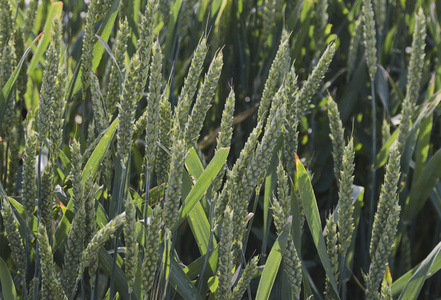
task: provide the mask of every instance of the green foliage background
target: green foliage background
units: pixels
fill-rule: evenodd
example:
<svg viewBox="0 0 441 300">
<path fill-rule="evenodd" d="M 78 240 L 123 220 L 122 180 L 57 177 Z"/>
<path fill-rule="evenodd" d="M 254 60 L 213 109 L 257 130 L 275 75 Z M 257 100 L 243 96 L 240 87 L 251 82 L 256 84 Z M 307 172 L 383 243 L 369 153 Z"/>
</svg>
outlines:
<svg viewBox="0 0 441 300">
<path fill-rule="evenodd" d="M 207 96 L 207 111 L 197 145 L 185 145 L 185 166 L 177 176 L 178 201 L 193 200 L 193 204 L 180 204 L 169 230 L 161 227 L 157 237 L 159 259 L 152 291 L 144 295 L 151 298 L 222 298 L 217 292 L 218 254 L 222 223 L 214 218 L 215 189 L 211 184 L 224 165 L 232 169 L 253 130 L 259 125 L 258 113 L 271 68 L 282 40 L 289 34 L 286 55 L 291 60 L 286 63 L 270 101 L 275 105 L 278 91 L 292 63 L 299 87 L 306 86 L 313 95 L 299 110 L 297 161 L 294 152 L 284 152 L 283 167 L 288 177 L 291 211 L 284 211 L 288 226 L 278 229 L 273 197 L 279 197 L 280 173 L 277 169 L 287 129 L 283 128 L 273 151 L 258 154 L 269 161 L 260 181 L 251 187 L 246 210 L 252 212 L 247 228 L 240 255 L 235 254 L 235 268 L 240 274 L 254 255 L 260 255 L 244 289 L 244 298 L 290 299 L 296 297 L 281 261 L 289 238 L 294 241 L 303 268 L 300 299 L 314 298 L 359 299 L 365 297 L 365 278 L 372 260 L 369 250 L 375 213 L 391 148 L 403 123 L 403 103 L 411 90 L 413 105 L 408 124 L 409 135 L 402 149 L 397 197 L 401 210 L 397 232 L 387 258 L 389 268 L 378 272 L 389 274 L 388 285 L 392 292 L 378 295 L 408 298 L 434 299 L 441 296 L 439 270 L 441 266 L 440 246 L 441 220 L 440 100 L 441 80 L 441 4 L 435 0 L 373 0 L 375 21 L 376 73 L 370 78 L 363 39 L 362 8 L 368 1 L 333 0 L 295 1 L 271 0 L 162 0 L 151 17 L 153 34 L 147 50 L 157 41 L 164 57 L 157 71 L 161 93 L 175 115 L 194 52 L 202 38 L 206 37 L 208 50 L 202 66 L 203 76 L 197 76 L 195 83 L 200 90 L 211 63 L 222 54 L 223 65 L 212 99 Z M 68 232 L 74 225 L 76 184 L 91 185 L 87 199 L 94 198 L 96 215 L 92 222 L 101 229 L 119 214 L 132 205 L 135 209 L 134 236 L 121 227 L 96 251 L 99 268 L 96 291 L 90 286 L 88 272 L 76 282 L 78 289 L 65 297 L 104 298 L 137 299 L 141 294 L 141 266 L 134 271 L 134 293 L 129 288 L 125 255 L 131 238 L 137 246 L 139 258 L 144 259 L 153 237 L 146 224 L 156 206 L 166 210 L 163 203 L 170 181 L 163 182 L 154 164 L 145 166 L 146 128 L 160 128 L 161 108 L 158 115 L 148 118 L 150 85 L 155 78 L 149 77 L 141 88 L 140 97 L 130 94 L 136 101 L 127 106 L 134 108 L 133 139 L 127 165 L 120 164 L 121 110 L 116 109 L 99 131 L 94 94 L 104 96 L 109 87 L 108 73 L 123 18 L 128 17 L 127 51 L 118 65 L 124 77 L 135 55 L 150 61 L 150 54 L 143 56 L 138 51 L 143 33 L 142 21 L 149 1 L 139 0 L 41 2 L 35 10 L 35 1 L 0 0 L 0 47 L 10 43 L 13 54 L 3 50 L 0 61 L 2 141 L 0 148 L 0 164 L 2 212 L 12 208 L 14 222 L 9 230 L 3 213 L 0 241 L 0 270 L 1 292 L 4 299 L 44 298 L 44 294 L 32 293 L 32 287 L 48 284 L 31 282 L 35 274 L 40 278 L 37 250 L 37 219 L 43 208 L 32 209 L 29 227 L 22 190 L 26 188 L 25 153 L 31 132 L 40 128 L 46 69 L 49 65 L 52 20 L 60 16 L 62 31 L 59 43 L 61 65 L 67 67 L 58 79 L 65 88 L 62 97 L 63 117 L 58 120 L 62 131 L 61 146 L 49 154 L 43 153 L 44 137 L 41 132 L 31 154 L 50 161 L 52 181 L 46 189 L 43 182 L 33 182 L 39 194 L 49 191 L 52 226 L 46 225 L 54 263 L 53 279 L 63 286 Z M 354 187 L 354 230 L 347 254 L 342 257 L 348 269 L 333 278 L 339 286 L 332 294 L 326 278 L 331 281 L 325 262 L 331 254 L 315 240 L 327 233 L 326 220 L 335 210 L 340 197 L 329 127 L 328 110 L 330 98 L 337 103 L 346 144 L 352 136 L 355 156 Z M 422 74 L 414 76 L 418 83 L 407 88 L 411 49 L 417 13 L 420 7 L 424 15 L 427 35 L 422 36 L 424 50 Z M 231 90 L 235 94 L 233 133 L 229 150 L 215 147 L 223 112 Z M 307 81 L 330 42 L 336 49 L 323 79 L 308 87 Z M 98 90 L 93 84 L 94 76 L 84 81 L 84 38 L 88 30 L 93 33 L 92 71 L 98 81 Z M 25 250 L 26 274 L 21 274 L 15 260 L 10 230 L 16 227 Z M 160 132 L 154 143 L 179 136 L 179 129 L 169 127 L 170 132 Z M 179 146 L 169 145 L 154 151 L 169 152 L 178 162 Z M 98 5 L 96 17 L 87 30 L 87 15 L 93 3 Z M 294 203 L 315 203 L 315 208 L 296 211 Z M 130 89 L 120 81 L 116 88 L 117 95 L 126 95 Z M 242 188 L 237 181 L 228 191 L 241 194 Z M 79 157 L 74 157 L 73 139 L 79 142 Z M 283 103 L 293 103 L 292 94 L 284 98 Z M 87 242 L 80 250 L 87 252 Z M 418 268 L 417 278 L 410 278 Z M 292 120 L 288 114 L 284 122 Z M 144 118 L 146 123 L 135 123 Z"/>
</svg>

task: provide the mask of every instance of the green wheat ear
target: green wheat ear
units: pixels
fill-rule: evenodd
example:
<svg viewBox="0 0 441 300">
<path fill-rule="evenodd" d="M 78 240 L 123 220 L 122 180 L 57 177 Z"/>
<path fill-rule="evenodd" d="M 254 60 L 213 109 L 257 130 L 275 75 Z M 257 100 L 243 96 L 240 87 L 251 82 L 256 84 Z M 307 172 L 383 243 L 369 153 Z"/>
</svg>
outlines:
<svg viewBox="0 0 441 300">
<path fill-rule="evenodd" d="M 26 6 L 24 21 L 23 29 L 23 33 L 25 38 L 25 42 L 30 36 L 31 38 L 34 36 L 33 29 L 34 21 L 37 14 L 38 8 L 38 0 L 30 0 L 27 7 Z"/>
<path fill-rule="evenodd" d="M 1 214 L 3 218 L 3 222 L 5 230 L 7 234 L 6 236 L 10 244 L 11 252 L 14 262 L 18 268 L 19 274 L 24 280 L 26 276 L 26 259 L 25 248 L 21 237 L 16 225 L 15 217 L 9 202 L 7 199 L 2 198 L 2 207 Z"/>
<path fill-rule="evenodd" d="M 39 111 L 38 120 L 39 142 L 43 142 L 45 138 L 49 136 L 51 122 L 53 115 L 53 104 L 56 93 L 55 88 L 57 85 L 57 80 L 59 64 L 59 56 L 57 46 L 55 41 L 57 37 L 55 28 L 60 24 L 54 21 L 53 26 L 52 37 L 54 38 L 48 48 L 46 53 L 45 68 L 43 72 L 42 84 L 40 94 Z"/>
<path fill-rule="evenodd" d="M 339 273 L 339 242 L 338 244 L 339 237 L 339 233 L 337 230 L 337 226 L 332 213 L 328 218 L 326 222 L 326 226 L 327 230 L 326 233 L 326 246 L 331 265 L 334 277 L 338 279 Z M 327 278 L 326 283 L 326 295 L 332 295 L 332 288 L 329 281 L 329 278 Z M 332 299 L 327 297 L 326 299 Z"/>
<path fill-rule="evenodd" d="M 272 99 L 273 99 L 279 88 L 282 83 L 282 80 L 285 75 L 284 72 L 286 63 L 289 60 L 288 51 L 289 34 L 284 34 L 280 42 L 277 53 L 272 63 L 262 94 L 261 102 L 260 102 L 257 119 L 258 123 L 265 121 L 268 115 Z"/>
<path fill-rule="evenodd" d="M 373 9 L 375 13 L 375 22 L 377 26 L 378 30 L 378 31 L 381 35 L 384 29 L 384 25 L 386 20 L 386 13 L 387 5 L 386 0 L 374 0 L 372 1 L 373 7 Z"/>
<path fill-rule="evenodd" d="M 235 103 L 235 96 L 233 88 L 231 88 L 229 95 L 226 100 L 224 109 L 222 115 L 222 119 L 218 137 L 217 142 L 216 151 L 223 147 L 228 147 L 231 145 L 231 141 L 233 130 L 234 111 Z M 213 193 L 217 191 L 221 188 L 222 182 L 227 167 L 224 165 L 221 170 L 216 176 L 212 184 L 213 188 Z"/>
<path fill-rule="evenodd" d="M 377 57 L 376 41 L 375 32 L 376 34 L 375 25 L 374 14 L 372 6 L 371 0 L 363 0 L 363 7 L 362 11 L 363 19 L 363 33 L 364 41 L 366 56 L 366 60 L 369 71 L 369 74 L 371 78 L 374 76 L 377 70 L 377 61 L 376 63 Z"/>
<path fill-rule="evenodd" d="M 84 247 L 86 247 L 97 231 L 96 211 L 95 204 L 95 192 L 99 189 L 93 181 L 92 175 L 89 174 L 85 183 L 83 190 L 83 194 L 85 198 L 85 207 L 86 215 L 85 217 L 86 229 L 84 241 Z M 95 254 L 95 259 L 89 268 L 90 286 L 94 290 L 96 281 L 96 274 L 98 267 L 98 254 Z"/>
<path fill-rule="evenodd" d="M 294 63 L 292 63 L 291 68 L 288 73 L 286 77 L 285 82 L 284 98 L 287 104 L 287 112 L 286 117 L 287 119 L 284 128 L 283 135 L 284 133 L 283 154 L 283 160 L 285 163 L 286 171 L 291 172 L 295 167 L 295 157 L 293 154 L 297 152 L 298 142 L 298 134 L 297 130 L 299 121 L 297 113 L 298 109 L 297 108 L 296 95 L 298 91 L 297 82 L 297 76 L 295 72 Z"/>
<path fill-rule="evenodd" d="M 413 35 L 413 40 L 411 50 L 411 55 L 408 70 L 406 89 L 406 96 L 402 105 L 402 116 L 397 142 L 398 140 L 398 151 L 402 154 L 411 130 L 411 119 L 415 104 L 417 100 L 420 87 L 425 53 L 424 54 L 426 31 L 425 17 L 421 8 L 420 8 L 416 15 L 415 25 Z"/>
<path fill-rule="evenodd" d="M 286 104 L 282 103 L 283 89 L 283 85 L 274 98 L 266 126 L 264 135 L 261 142 L 257 147 L 244 175 L 239 185 L 240 186 L 237 204 L 231 204 L 234 210 L 234 219 L 236 227 L 235 230 L 235 238 L 240 243 L 247 228 L 243 225 L 247 215 L 248 199 L 254 188 L 261 185 L 265 174 L 271 159 L 271 155 L 267 155 L 268 153 L 272 153 L 284 125 L 286 113 Z"/>
<path fill-rule="evenodd" d="M 165 214 L 164 219 L 164 223 L 166 227 L 171 227 L 176 219 L 178 213 L 181 195 L 182 173 L 184 164 L 185 156 L 185 149 L 184 144 L 179 138 L 173 142 L 173 145 L 171 151 L 172 156 L 171 158 L 169 175 L 168 179 L 165 193 L 164 208 Z M 172 133 L 176 136 L 180 134 L 176 130 L 179 130 L 176 122 Z"/>
<path fill-rule="evenodd" d="M 214 214 L 216 219 L 219 220 L 222 218 L 224 211 L 226 207 L 229 202 L 234 200 L 233 197 L 237 197 L 237 193 L 233 193 L 237 187 L 239 181 L 246 171 L 249 163 L 252 157 L 260 135 L 263 125 L 262 123 L 258 123 L 251 133 L 248 139 L 240 153 L 239 157 L 236 162 L 231 171 L 227 173 L 227 180 L 219 196 L 214 203 L 215 203 Z M 234 201 L 230 206 L 234 209 Z"/>
<path fill-rule="evenodd" d="M 12 31 L 13 33 L 12 26 L 12 17 L 13 15 L 11 9 L 10 4 L 8 0 L 1 0 L 0 3 L 0 53 L 3 53 L 4 48 L 7 46 L 9 38 L 10 38 Z"/>
<path fill-rule="evenodd" d="M 161 92 L 162 84 L 162 63 L 163 57 L 160 45 L 158 41 L 154 42 L 152 50 L 152 62 L 150 67 L 149 92 L 147 99 L 147 107 L 146 112 L 142 115 L 147 114 L 145 120 L 144 128 L 146 129 L 146 159 L 152 168 L 154 165 L 156 156 L 158 136 L 159 134 L 160 103 L 162 96 Z"/>
<path fill-rule="evenodd" d="M 288 177 L 282 165 L 282 161 L 279 161 L 279 164 L 277 168 L 277 180 L 278 184 L 277 191 L 277 198 L 273 196 L 273 208 L 272 210 L 275 224 L 278 234 L 280 234 L 288 218 L 291 211 L 291 207 L 288 181 Z M 283 255 L 284 265 L 284 270 L 287 274 L 288 280 L 296 300 L 300 294 L 302 278 L 302 269 L 300 260 L 292 238 L 291 233 L 288 237 L 288 241 Z"/>
<path fill-rule="evenodd" d="M 117 66 L 113 60 L 114 59 L 109 59 L 107 64 L 106 69 L 103 80 L 105 105 L 108 114 L 109 122 L 112 118 L 116 110 L 116 101 L 118 98 L 120 91 L 120 87 L 124 79 L 125 73 L 125 65 L 124 60 L 126 55 L 128 38 L 129 38 L 129 27 L 128 23 L 126 19 L 120 20 L 119 29 L 116 36 L 115 41 L 112 47 L 112 52 L 116 62 Z"/>
<path fill-rule="evenodd" d="M 60 283 L 57 279 L 56 268 L 53 259 L 53 255 L 52 251 L 44 224 L 40 223 L 38 227 L 37 237 L 38 241 L 40 257 L 42 279 L 42 283 L 41 292 L 42 299 L 67 299 L 66 294 L 64 293 Z"/>
<path fill-rule="evenodd" d="M 186 146 L 190 147 L 196 143 L 203 125 L 206 114 L 211 105 L 210 103 L 214 96 L 220 76 L 223 64 L 223 57 L 221 49 L 216 54 L 210 65 L 209 69 L 205 77 L 204 82 L 198 93 L 196 100 L 191 113 L 185 125 L 185 131 L 184 135 Z"/>
<path fill-rule="evenodd" d="M 216 276 L 217 276 L 219 281 L 218 286 L 217 297 L 221 300 L 225 299 L 226 300 L 231 298 L 231 285 L 232 273 L 234 266 L 234 252 L 232 248 L 234 243 L 233 236 L 233 212 L 231 207 L 227 206 L 224 213 L 224 218 L 223 218 L 221 235 L 219 245 L 219 259 L 218 268 Z"/>
<path fill-rule="evenodd" d="M 244 270 L 236 286 L 233 290 L 231 298 L 233 300 L 240 300 L 242 297 L 251 280 L 253 276 L 253 274 L 257 267 L 257 263 L 259 259 L 259 257 L 255 256 L 249 261 Z"/>
<path fill-rule="evenodd" d="M 72 196 L 73 207 L 75 215 L 68 233 L 63 268 L 61 275 L 63 289 L 67 295 L 71 295 L 75 284 L 84 243 L 86 231 L 86 217 L 85 202 L 86 200 L 84 196 L 82 176 L 82 157 L 80 151 L 80 145 L 75 139 L 71 146 L 71 155 L 72 169 L 71 174 L 73 195 Z"/>
<path fill-rule="evenodd" d="M 140 26 L 140 36 L 138 42 L 138 49 L 132 58 L 122 86 L 122 92 L 120 95 L 120 100 L 118 105 L 119 113 L 118 134 L 117 138 L 118 152 L 123 167 L 127 163 L 132 143 L 133 131 L 133 126 L 135 119 L 136 108 L 138 101 L 142 98 L 146 83 L 148 70 L 150 59 L 153 23 L 153 15 L 156 10 L 156 2 L 149 1 L 146 6 L 145 17 L 143 14 Z"/>
<path fill-rule="evenodd" d="M 83 100 L 90 85 L 89 81 L 90 77 L 90 72 L 92 71 L 93 51 L 93 47 L 95 39 L 93 29 L 94 31 L 94 24 L 103 17 L 105 13 L 111 5 L 111 0 L 91 0 L 88 7 L 88 11 L 86 21 L 84 28 L 84 34 L 82 47 L 81 66 L 81 80 L 83 92 Z"/>
<path fill-rule="evenodd" d="M 284 270 L 287 274 L 288 280 L 293 292 L 294 299 L 299 299 L 301 290 L 302 276 L 302 265 L 291 234 L 288 237 L 287 244 L 283 255 L 284 265 Z"/>
<path fill-rule="evenodd" d="M 93 109 L 94 120 L 94 124 L 96 124 L 96 129 L 99 133 L 105 130 L 109 126 L 107 114 L 105 111 L 105 108 L 101 92 L 99 80 L 92 71 L 90 75 L 91 89 L 91 94 Z"/>
<path fill-rule="evenodd" d="M 314 29 L 314 37 L 316 45 L 316 51 L 321 52 L 326 44 L 326 27 L 328 24 L 328 15 L 327 11 L 328 7 L 328 0 L 316 0 L 314 6 L 314 17 L 315 15 L 314 22 L 315 24 Z"/>
<path fill-rule="evenodd" d="M 409 63 L 407 80 L 406 89 L 406 96 L 412 103 L 416 103 L 421 84 L 421 80 L 424 61 L 425 54 L 424 49 L 425 49 L 426 27 L 426 23 L 425 16 L 423 12 L 422 8 L 419 8 L 416 14 L 415 19 L 415 25 L 413 35 L 413 39 L 411 49 L 411 55 Z"/>
<path fill-rule="evenodd" d="M 397 185 L 400 175 L 400 155 L 395 144 L 389 155 L 389 161 L 386 167 L 386 171 L 383 188 L 382 188 L 373 225 L 371 242 L 370 247 L 370 252 L 371 262 L 368 274 L 364 276 L 366 283 L 366 298 L 373 299 L 377 297 L 379 288 L 384 275 L 389 256 L 392 250 L 399 220 L 400 207 L 398 204 Z"/>
<path fill-rule="evenodd" d="M 26 223 L 29 227 L 31 227 L 29 223 L 32 221 L 32 218 L 35 207 L 35 201 L 37 197 L 36 176 L 35 168 L 36 164 L 37 137 L 35 132 L 29 129 L 25 144 L 25 148 L 23 156 L 22 187 L 22 192 L 21 192 Z"/>
<path fill-rule="evenodd" d="M 323 79 L 335 52 L 336 48 L 335 42 L 331 42 L 327 47 L 320 58 L 319 62 L 315 67 L 312 72 L 309 76 L 307 81 L 296 95 L 295 101 L 297 102 L 296 106 L 297 110 L 296 113 L 298 121 L 308 109 L 312 97 L 320 86 L 320 84 Z"/>
<path fill-rule="evenodd" d="M 362 21 L 363 17 L 359 16 L 354 22 L 354 28 L 351 37 L 348 55 L 348 59 L 347 63 L 348 67 L 347 76 L 347 80 L 348 82 L 349 78 L 353 71 L 357 62 L 357 54 L 359 47 L 360 41 L 363 34 L 363 30 Z"/>
<path fill-rule="evenodd" d="M 141 279 L 143 292 L 146 293 L 152 288 L 154 280 L 156 270 L 158 266 L 158 260 L 160 255 L 159 251 L 159 247 L 161 243 L 162 212 L 161 208 L 158 204 L 153 210 L 150 219 L 150 226 L 147 227 L 147 239 L 145 243 L 144 252 L 144 258 L 142 264 L 142 275 Z"/>
<path fill-rule="evenodd" d="M 135 281 L 138 259 L 138 248 L 136 226 L 136 209 L 132 200 L 129 195 L 127 195 L 125 201 L 126 221 L 123 228 L 124 229 L 125 251 L 125 257 L 124 261 L 125 267 L 125 273 L 127 278 L 128 286 L 128 290 L 129 294 L 132 293 Z"/>
<path fill-rule="evenodd" d="M 334 164 L 334 172 L 338 185 L 340 182 L 340 173 L 343 168 L 342 161 L 344 149 L 344 132 L 342 123 L 340 119 L 340 116 L 337 105 L 330 95 L 328 95 L 328 114 L 330 130 L 331 131 L 330 136 L 332 143 L 333 148 L 332 152 Z"/>
<path fill-rule="evenodd" d="M 271 33 L 272 29 L 273 29 L 276 17 L 276 1 L 278 0 L 265 0 L 263 4 L 262 22 L 263 22 L 262 30 L 261 34 L 263 41 L 266 41 Z"/>
<path fill-rule="evenodd" d="M 197 90 L 197 86 L 199 82 L 199 78 L 202 71 L 203 64 L 208 50 L 207 45 L 207 39 L 205 35 L 203 35 L 200 40 L 196 49 L 194 52 L 190 67 L 188 73 L 187 77 L 185 78 L 184 85 L 181 91 L 178 103 L 176 109 L 175 116 L 178 120 L 180 128 L 182 132 L 184 131 L 193 98 Z"/>
<path fill-rule="evenodd" d="M 170 160 L 170 156 L 163 148 L 167 149 L 171 149 L 172 140 L 171 137 L 170 132 L 172 128 L 172 113 L 171 106 L 168 100 L 169 85 L 167 85 L 164 90 L 160 100 L 159 115 L 158 125 L 159 129 L 158 136 L 158 142 L 161 147 L 157 149 L 156 153 L 155 164 L 155 169 L 158 179 L 158 183 L 162 183 L 166 182 L 168 175 Z"/>
<path fill-rule="evenodd" d="M 126 218 L 125 211 L 117 216 L 99 230 L 90 241 L 85 249 L 82 253 L 81 258 L 77 280 L 80 280 L 82 275 L 87 267 L 89 267 L 94 261 L 96 256 L 95 255 L 104 244 L 110 237 L 120 226 L 124 224 Z"/>
<path fill-rule="evenodd" d="M 355 169 L 354 160 L 353 139 L 351 138 L 344 150 L 342 161 L 342 169 L 340 173 L 339 192 L 339 207 L 337 211 L 338 217 L 338 225 L 339 237 L 341 246 L 340 253 L 344 257 L 350 245 L 354 228 L 354 207 L 352 202 L 353 194 L 354 167 Z"/>
</svg>

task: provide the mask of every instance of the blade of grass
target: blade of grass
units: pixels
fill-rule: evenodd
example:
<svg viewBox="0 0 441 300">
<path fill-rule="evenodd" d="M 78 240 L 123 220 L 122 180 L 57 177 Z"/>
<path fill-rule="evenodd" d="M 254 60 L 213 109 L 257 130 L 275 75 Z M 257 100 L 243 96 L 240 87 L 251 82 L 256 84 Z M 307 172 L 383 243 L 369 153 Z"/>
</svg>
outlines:
<svg viewBox="0 0 441 300">
<path fill-rule="evenodd" d="M 420 131 L 418 136 L 418 140 L 417 144 L 416 153 L 415 165 L 413 178 L 413 182 L 412 186 L 421 175 L 428 158 L 429 151 L 430 145 L 430 139 L 432 130 L 433 118 L 433 114 L 428 117 L 421 122 Z"/>
<path fill-rule="evenodd" d="M 210 225 L 204 210 L 200 202 L 195 205 L 195 207 L 190 212 L 188 217 L 188 221 L 194 237 L 198 245 L 201 255 L 205 254 L 207 250 L 210 234 Z M 190 148 L 190 153 L 187 157 L 185 162 L 188 171 L 190 175 L 197 179 L 201 176 L 204 170 L 202 165 L 196 152 L 194 148 Z M 215 240 L 212 240 L 214 248 L 217 244 Z"/>
<path fill-rule="evenodd" d="M 174 257 L 171 258 L 170 275 L 170 283 L 173 288 L 185 299 L 193 299 L 198 300 L 198 299 L 202 300 L 202 298 L 199 294 L 198 291 L 192 283 L 188 276 L 185 273 L 180 265 L 176 261 Z"/>
<path fill-rule="evenodd" d="M 193 279 L 200 275 L 201 272 L 203 268 L 205 261 L 205 255 L 202 255 L 185 268 L 183 270 L 185 274 L 186 274 L 188 278 Z M 216 270 L 219 256 L 219 249 L 217 246 L 212 252 L 209 258 L 208 262 L 212 269 Z"/>
<path fill-rule="evenodd" d="M 44 58 L 43 56 L 46 50 L 49 45 L 51 37 L 51 31 L 53 19 L 56 17 L 60 17 L 63 9 L 63 2 L 56 2 L 51 4 L 46 20 L 43 30 L 46 33 L 40 41 L 34 54 L 31 60 L 27 71 L 30 76 L 36 67 L 37 67 L 38 63 L 44 63 Z"/>
<path fill-rule="evenodd" d="M 270 230 L 271 217 L 269 213 L 269 209 L 274 191 L 275 188 L 277 167 L 279 163 L 278 155 L 282 142 L 281 135 L 273 152 L 270 164 L 267 173 L 265 181 L 264 200 L 264 207 L 263 212 L 264 210 L 263 236 L 261 253 L 262 257 L 262 263 L 265 263 L 266 257 L 266 249 L 267 247 L 269 230 Z"/>
<path fill-rule="evenodd" d="M 261 300 L 265 300 L 269 299 L 270 294 L 274 284 L 275 279 L 277 275 L 279 268 L 281 262 L 288 238 L 288 229 L 291 224 L 291 220 L 288 220 L 284 227 L 284 228 L 273 245 L 269 255 L 262 273 L 257 292 L 256 299 Z"/>
<path fill-rule="evenodd" d="M 16 289 L 7 265 L 1 257 L 0 258 L 0 272 L 1 292 L 4 299 L 9 299 L 13 300 L 17 299 L 16 290 Z"/>
<path fill-rule="evenodd" d="M 83 182 L 84 184 L 88 177 L 90 175 L 94 176 L 98 170 L 103 159 L 105 154 L 107 151 L 115 133 L 116 129 L 119 120 L 117 117 L 108 128 L 106 132 L 100 141 L 87 162 L 83 170 L 82 177 Z"/>
<path fill-rule="evenodd" d="M 99 257 L 99 261 L 100 267 L 108 276 L 115 276 L 115 286 L 119 294 L 122 299 L 129 299 L 128 290 L 128 286 L 126 277 L 124 271 L 117 265 L 115 269 L 113 274 L 112 272 L 113 268 L 112 267 L 113 262 L 113 258 L 102 246 L 98 253 Z M 114 254 L 117 255 L 119 254 Z"/>
<path fill-rule="evenodd" d="M 426 202 L 430 194 L 436 183 L 441 176 L 441 150 L 438 150 L 430 159 L 422 170 L 419 178 L 417 178 L 414 184 L 411 189 L 408 202 L 404 208 L 402 216 L 406 220 L 411 220 L 419 212 Z"/>
<path fill-rule="evenodd" d="M 303 165 L 297 155 L 295 153 L 296 160 L 297 180 L 298 180 L 300 196 L 304 209 L 307 222 L 324 269 L 330 281 L 334 295 L 334 298 L 340 299 L 338 295 L 336 280 L 333 273 L 327 252 L 324 237 L 322 231 L 322 227 L 319 213 L 316 200 L 310 179 Z"/>
<path fill-rule="evenodd" d="M 184 203 L 179 211 L 177 219 L 173 225 L 171 230 L 174 231 L 183 221 L 185 219 L 207 190 L 211 184 L 215 177 L 219 172 L 226 161 L 230 148 L 221 148 L 215 155 L 207 167 L 201 175 L 192 189 L 185 199 Z"/>
<path fill-rule="evenodd" d="M 436 258 L 440 252 L 441 248 L 441 241 L 422 262 L 416 271 L 411 278 L 407 283 L 404 289 L 400 295 L 399 299 L 417 299 L 423 285 Z"/>
<path fill-rule="evenodd" d="M 418 271 L 423 264 L 423 263 L 427 265 L 428 260 L 434 260 L 426 274 L 425 280 L 429 278 L 441 269 L 441 254 L 438 248 L 440 247 L 440 242 L 425 259 L 420 263 L 412 269 L 406 273 L 394 282 L 391 287 L 392 296 L 396 296 L 405 289 L 407 284 Z M 435 254 L 436 251 L 436 256 Z"/>
</svg>

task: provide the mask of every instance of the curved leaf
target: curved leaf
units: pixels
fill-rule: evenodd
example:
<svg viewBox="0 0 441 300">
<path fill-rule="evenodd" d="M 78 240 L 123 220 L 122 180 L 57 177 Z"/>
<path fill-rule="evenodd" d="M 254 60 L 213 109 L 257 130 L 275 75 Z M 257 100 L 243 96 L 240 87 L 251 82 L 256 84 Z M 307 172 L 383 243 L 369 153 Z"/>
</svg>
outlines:
<svg viewBox="0 0 441 300">
<path fill-rule="evenodd" d="M 265 299 L 269 299 L 270 294 L 281 262 L 288 238 L 289 232 L 287 229 L 291 226 L 291 220 L 285 224 L 284 228 L 273 245 L 265 265 L 259 284 L 257 292 L 256 299 L 260 300 Z"/>
<path fill-rule="evenodd" d="M 327 275 L 330 281 L 334 293 L 333 297 L 339 299 L 337 288 L 336 280 L 333 273 L 328 255 L 324 238 L 322 231 L 322 227 L 319 213 L 316 200 L 310 179 L 303 165 L 297 155 L 295 154 L 296 159 L 297 181 L 298 181 L 300 197 L 303 205 L 308 225 L 321 261 Z"/>
<path fill-rule="evenodd" d="M 419 264 L 398 279 L 392 284 L 391 289 L 392 295 L 396 296 L 403 291 L 402 296 L 405 290 L 403 289 L 408 289 L 407 285 L 411 284 L 410 288 L 418 288 L 418 284 L 423 284 L 425 280 L 429 278 L 441 269 L 441 241 L 424 260 Z M 405 295 L 410 295 L 412 291 L 410 290 Z M 417 299 L 416 298 L 402 298 L 405 299 Z M 424 279 L 421 283 L 421 281 L 424 277 Z M 409 282 L 413 281 L 413 283 Z"/>
<path fill-rule="evenodd" d="M 216 176 L 219 172 L 226 161 L 230 148 L 222 148 L 217 151 L 215 155 L 207 167 L 198 179 L 196 183 L 190 192 L 187 196 L 180 210 L 179 211 L 177 219 L 173 225 L 171 230 L 173 231 L 177 229 L 177 228 L 189 214 L 191 211 L 201 198 L 209 187 Z"/>
<path fill-rule="evenodd" d="M 2 295 L 4 299 L 9 299 L 13 300 L 17 299 L 16 291 L 14 283 L 10 274 L 9 271 L 8 267 L 2 258 L 0 258 L 0 275 L 1 289 Z"/>
<path fill-rule="evenodd" d="M 39 62 L 44 62 L 43 55 L 49 45 L 51 37 L 51 31 L 53 19 L 56 17 L 60 17 L 63 9 L 63 2 L 56 2 L 51 4 L 50 9 L 46 18 L 46 21 L 43 30 L 44 33 L 46 33 L 40 41 L 28 67 L 28 74 L 31 74 L 34 69 L 35 69 Z"/>
<path fill-rule="evenodd" d="M 398 299 L 417 299 L 417 298 L 426 279 L 433 264 L 435 259 L 438 255 L 441 249 L 441 241 L 423 261 L 420 265 L 415 273 L 409 281 Z"/>
<path fill-rule="evenodd" d="M 108 128 L 90 157 L 85 166 L 83 170 L 82 178 L 84 184 L 90 174 L 93 177 L 97 172 L 112 139 L 113 139 L 119 119 L 117 117 L 113 122 Z"/>
</svg>

